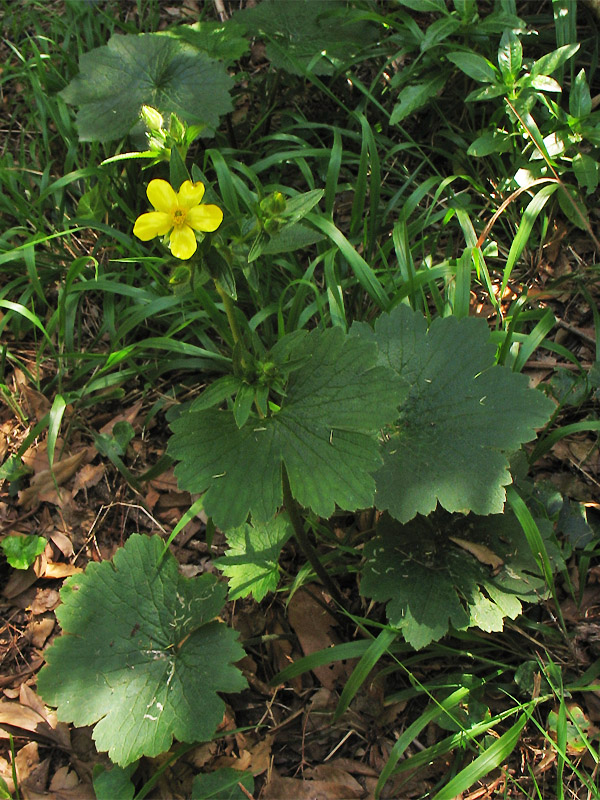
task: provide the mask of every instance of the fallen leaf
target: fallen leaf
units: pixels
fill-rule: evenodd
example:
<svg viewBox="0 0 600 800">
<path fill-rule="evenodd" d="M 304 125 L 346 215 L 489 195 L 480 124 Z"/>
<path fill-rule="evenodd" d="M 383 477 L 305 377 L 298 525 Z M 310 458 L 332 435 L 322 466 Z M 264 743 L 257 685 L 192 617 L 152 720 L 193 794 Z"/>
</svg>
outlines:
<svg viewBox="0 0 600 800">
<path fill-rule="evenodd" d="M 6 598 L 11 599 L 16 597 L 24 592 L 35 583 L 38 577 L 32 567 L 26 570 L 14 570 L 11 574 L 7 582 L 2 591 L 2 593 Z"/>
<path fill-rule="evenodd" d="M 288 619 L 298 638 L 305 656 L 339 643 L 339 639 L 332 630 L 337 623 L 334 616 L 321 605 L 314 597 L 321 598 L 325 606 L 324 593 L 320 586 L 313 584 L 297 591 L 293 596 L 288 605 Z M 352 668 L 348 663 L 334 662 L 324 666 L 316 667 L 312 670 L 322 685 L 327 689 L 334 690 L 338 684 L 345 682 Z"/>
<path fill-rule="evenodd" d="M 41 648 L 44 644 L 52 632 L 55 626 L 55 620 L 52 616 L 45 617 L 33 618 L 28 624 L 26 630 L 26 635 L 32 643 L 34 647 Z"/>
<path fill-rule="evenodd" d="M 58 590 L 45 588 L 46 589 L 38 589 L 35 597 L 30 607 L 32 614 L 37 615 L 42 614 L 48 611 L 53 611 L 58 605 L 60 601 L 60 596 Z"/>
<path fill-rule="evenodd" d="M 142 406 L 142 401 L 140 400 L 128 409 L 117 415 L 113 418 L 100 429 L 100 434 L 112 435 L 113 428 L 118 422 L 125 421 L 133 425 Z"/>
<path fill-rule="evenodd" d="M 15 759 L 15 765 L 17 777 L 17 781 L 20 791 L 24 793 L 25 785 L 38 769 L 42 765 L 42 774 L 37 774 L 32 782 L 32 786 L 44 788 L 46 783 L 49 764 L 49 759 L 45 759 L 45 761 L 40 763 L 38 750 L 38 746 L 36 742 L 29 742 L 17 752 Z"/>
<path fill-rule="evenodd" d="M 282 778 L 274 774 L 264 789 L 261 797 L 265 800 L 282 800 L 282 798 L 292 798 L 296 800 L 352 800 L 356 798 L 360 798 L 365 794 L 361 786 L 359 792 L 350 790 L 347 786 L 332 781 L 308 780 L 303 780 L 291 778 Z"/>
<path fill-rule="evenodd" d="M 494 553 L 491 549 L 484 545 L 466 540 L 458 537 L 450 536 L 449 539 L 475 557 L 479 561 L 484 564 L 491 566 L 493 570 L 502 567 L 505 561 Z"/>
<path fill-rule="evenodd" d="M 105 474 L 105 463 L 101 463 L 97 465 L 85 464 L 76 474 L 72 491 L 72 497 L 74 498 L 80 490 L 90 488 L 98 484 Z"/>
<path fill-rule="evenodd" d="M 67 766 L 63 766 L 58 769 L 50 781 L 49 790 L 51 794 L 51 800 L 95 800 L 96 796 L 91 783 L 80 781 L 76 772 Z M 49 795 L 45 794 L 44 800 L 49 800 Z M 34 797 L 30 800 L 36 800 Z"/>
<path fill-rule="evenodd" d="M 85 458 L 90 454 L 88 448 L 54 463 L 53 471 L 46 469 L 34 474 L 30 482 L 30 486 L 19 493 L 19 504 L 27 508 L 32 508 L 43 499 L 52 502 L 56 494 L 55 482 L 59 486 L 66 482 L 76 471 Z"/>
<path fill-rule="evenodd" d="M 62 532 L 54 529 L 49 535 L 50 539 L 67 559 L 74 555 L 74 548 L 71 539 Z"/>
<path fill-rule="evenodd" d="M 40 577 L 48 579 L 58 579 L 68 577 L 74 574 L 81 573 L 83 569 L 72 564 L 60 562 L 46 562 L 45 568 Z"/>
<path fill-rule="evenodd" d="M 305 777 L 315 780 L 324 781 L 346 787 L 348 791 L 348 798 L 357 797 L 361 797 L 363 793 L 363 789 L 360 783 L 345 770 L 338 766 L 331 764 L 325 763 L 318 765 L 311 769 L 305 770 Z"/>
</svg>

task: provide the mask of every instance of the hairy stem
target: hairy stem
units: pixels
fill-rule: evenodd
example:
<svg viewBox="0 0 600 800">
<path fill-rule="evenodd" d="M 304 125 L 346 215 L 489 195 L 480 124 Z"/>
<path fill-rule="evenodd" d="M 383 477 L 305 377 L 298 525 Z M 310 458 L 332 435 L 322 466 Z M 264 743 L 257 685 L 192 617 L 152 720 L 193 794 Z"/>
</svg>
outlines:
<svg viewBox="0 0 600 800">
<path fill-rule="evenodd" d="M 297 542 L 315 572 L 334 600 L 343 606 L 343 600 L 339 590 L 326 570 L 321 563 L 317 553 L 304 529 L 303 522 L 298 505 L 292 495 L 286 468 L 282 464 L 282 484 L 284 505 L 292 524 Z"/>
<path fill-rule="evenodd" d="M 235 308 L 234 303 L 231 297 L 223 288 L 217 279 L 214 279 L 215 287 L 222 300 L 229 324 L 233 339 L 235 345 L 236 344 L 241 341 L 241 333 L 235 317 Z"/>
</svg>

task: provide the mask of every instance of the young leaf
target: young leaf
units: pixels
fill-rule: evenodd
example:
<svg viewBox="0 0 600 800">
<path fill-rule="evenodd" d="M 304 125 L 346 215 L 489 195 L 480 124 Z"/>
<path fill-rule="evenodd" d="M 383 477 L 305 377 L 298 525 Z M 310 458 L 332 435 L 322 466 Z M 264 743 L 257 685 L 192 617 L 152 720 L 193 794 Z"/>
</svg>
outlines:
<svg viewBox="0 0 600 800">
<path fill-rule="evenodd" d="M 26 570 L 34 563 L 36 559 L 44 550 L 48 542 L 45 538 L 33 535 L 8 535 L 2 541 L 0 545 L 9 564 L 16 569 Z"/>
<path fill-rule="evenodd" d="M 468 76 L 475 80 L 480 82 L 497 83 L 500 75 L 497 69 L 484 57 L 472 52 L 457 51 L 447 54 L 447 58 Z"/>
<path fill-rule="evenodd" d="M 580 187 L 586 189 L 586 194 L 590 194 L 597 189 L 599 181 L 600 165 L 596 159 L 591 156 L 584 153 L 578 153 L 573 157 L 572 164 L 574 173 Z"/>
<path fill-rule="evenodd" d="M 569 97 L 569 112 L 573 117 L 580 118 L 586 117 L 591 113 L 592 105 L 590 90 L 586 79 L 585 70 L 581 69 L 575 78 Z"/>
<path fill-rule="evenodd" d="M 506 30 L 501 39 L 498 54 L 498 63 L 502 73 L 505 83 L 510 84 L 514 83 L 518 76 L 522 65 L 522 47 L 519 37 L 511 30 Z"/>
<path fill-rule="evenodd" d="M 172 424 L 173 434 L 168 447 L 170 455 L 182 462 L 175 468 L 180 487 L 191 492 L 205 492 L 204 505 L 206 512 L 223 529 L 241 526 L 250 512 L 259 521 L 270 520 L 282 502 L 281 464 L 285 464 L 294 498 L 321 516 L 329 518 L 337 504 L 346 510 L 372 505 L 374 485 L 372 474 L 381 463 L 377 434 L 380 428 L 397 417 L 399 379 L 386 367 L 376 366 L 377 352 L 373 343 L 347 336 L 339 327 L 325 331 L 313 331 L 295 343 L 289 360 L 299 360 L 302 365 L 290 375 L 280 410 L 265 419 L 251 416 L 246 425 L 238 429 L 232 412 L 209 409 L 200 412 L 184 411 Z"/>
<path fill-rule="evenodd" d="M 80 141 L 107 141 L 125 136 L 137 120 L 141 106 L 145 104 L 158 109 L 164 114 L 172 112 L 189 124 L 207 124 L 214 128 L 218 126 L 219 116 L 233 110 L 229 92 L 232 82 L 223 65 L 183 42 L 167 36 L 148 34 L 113 35 L 106 46 L 98 47 L 80 57 L 80 72 L 60 94 L 66 102 L 81 106 L 76 116 Z"/>
<path fill-rule="evenodd" d="M 439 502 L 446 510 L 487 514 L 502 512 L 505 498 L 504 486 L 512 481 L 507 457 L 535 435 L 535 428 L 545 425 L 555 405 L 539 391 L 530 389 L 526 377 L 494 364 L 495 346 L 490 342 L 487 324 L 481 319 L 448 317 L 434 320 L 428 332 L 424 316 L 403 305 L 378 318 L 374 332 L 366 323 L 354 324 L 350 332 L 378 343 L 381 363 L 395 370 L 404 383 L 405 397 L 397 424 L 391 429 L 384 450 L 384 464 L 377 474 L 376 506 L 405 523 L 418 513 L 429 514 Z"/>
<path fill-rule="evenodd" d="M 245 524 L 237 528 L 226 531 L 228 549 L 223 557 L 212 562 L 230 579 L 228 596 L 230 600 L 252 595 L 257 602 L 261 601 L 267 593 L 276 590 L 279 579 L 278 561 L 282 547 L 294 532 L 286 516 L 279 516 L 264 523 Z"/>
<path fill-rule="evenodd" d="M 514 515 L 504 514 L 487 517 L 453 518 L 444 513 L 437 512 L 429 518 L 419 517 L 404 526 L 384 514 L 378 526 L 376 537 L 365 546 L 366 561 L 361 582 L 361 593 L 367 597 L 387 603 L 387 615 L 391 624 L 400 628 L 407 641 L 418 649 L 445 635 L 450 625 L 456 628 L 476 626 L 489 632 L 502 629 L 504 617 L 514 618 L 521 613 L 521 601 L 536 602 L 545 591 L 545 584 L 530 548 Z M 537 520 L 555 567 L 564 567 L 558 548 L 552 544 L 553 531 L 550 522 Z M 487 553 L 494 554 L 501 566 L 492 571 Z M 463 544 L 457 547 L 448 539 L 455 534 Z M 465 538 L 471 545 L 471 551 L 464 548 Z"/>
<path fill-rule="evenodd" d="M 210 739 L 222 719 L 225 705 L 216 693 L 242 691 L 247 682 L 232 664 L 245 655 L 232 630 L 214 620 L 222 608 L 226 590 L 209 574 L 191 580 L 180 575 L 176 560 L 168 551 L 162 559 L 164 544 L 158 536 L 132 535 L 111 562 L 90 563 L 85 573 L 68 579 L 61 590 L 62 604 L 56 613 L 63 632 L 46 653 L 48 663 L 39 674 L 38 691 L 48 704 L 56 706 L 59 719 L 79 725 L 95 725 L 93 736 L 99 750 L 107 750 L 112 761 L 124 767 L 144 755 L 153 757 L 168 750 L 174 737 L 185 743 Z"/>
</svg>

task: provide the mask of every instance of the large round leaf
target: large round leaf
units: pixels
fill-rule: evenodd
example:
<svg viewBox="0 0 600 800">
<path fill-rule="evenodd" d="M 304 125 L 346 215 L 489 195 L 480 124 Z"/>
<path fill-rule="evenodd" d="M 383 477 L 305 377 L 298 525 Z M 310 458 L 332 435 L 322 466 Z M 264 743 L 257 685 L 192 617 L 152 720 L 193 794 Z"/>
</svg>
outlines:
<svg viewBox="0 0 600 800">
<path fill-rule="evenodd" d="M 425 317 L 403 305 L 378 318 L 374 331 L 364 323 L 354 324 L 350 332 L 378 344 L 380 364 L 391 367 L 403 381 L 403 389 L 398 398 L 400 413 L 397 423 L 389 430 L 384 449 L 384 464 L 376 475 L 376 505 L 404 523 L 419 513 L 427 516 L 439 503 L 448 511 L 465 513 L 471 511 L 483 515 L 502 512 L 505 500 L 505 486 L 510 483 L 509 456 L 534 437 L 536 429 L 547 422 L 555 406 L 542 392 L 529 388 L 527 377 L 495 364 L 495 345 L 491 343 L 486 321 L 473 318 L 437 318 L 427 330 Z"/>
<path fill-rule="evenodd" d="M 210 739 L 224 716 L 224 703 L 216 692 L 237 692 L 246 687 L 246 680 L 232 664 L 245 655 L 233 631 L 215 620 L 224 603 L 225 589 L 211 574 L 190 580 L 180 575 L 175 558 L 168 551 L 161 561 L 164 545 L 159 537 L 132 535 L 111 562 L 90 563 L 85 573 L 66 580 L 57 614 L 63 633 L 46 652 L 47 664 L 39 674 L 38 691 L 46 702 L 57 707 L 58 718 L 78 726 L 95 725 L 94 738 L 99 750 L 107 750 L 111 759 L 123 767 L 144 755 L 153 757 L 168 750 L 174 737 L 185 743 Z"/>
<path fill-rule="evenodd" d="M 141 106 L 146 104 L 159 109 L 163 113 L 174 112 L 188 124 L 217 126 L 221 115 L 233 110 L 229 92 L 232 83 L 223 65 L 178 39 L 154 34 L 126 35 L 113 35 L 106 46 L 96 48 L 80 58 L 80 72 L 60 94 L 66 102 L 80 106 L 76 120 L 81 141 L 107 141 L 125 136 L 138 119 Z"/>
</svg>

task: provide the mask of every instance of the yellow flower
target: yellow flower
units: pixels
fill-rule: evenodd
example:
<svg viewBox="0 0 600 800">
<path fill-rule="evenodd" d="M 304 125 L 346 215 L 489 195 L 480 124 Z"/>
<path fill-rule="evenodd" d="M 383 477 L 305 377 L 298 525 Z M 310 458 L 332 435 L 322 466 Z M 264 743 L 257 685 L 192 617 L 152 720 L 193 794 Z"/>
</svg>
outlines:
<svg viewBox="0 0 600 800">
<path fill-rule="evenodd" d="M 216 231 L 223 219 L 223 212 L 215 205 L 200 204 L 206 188 L 202 182 L 193 183 L 189 180 L 184 182 L 177 193 L 166 180 L 154 179 L 147 186 L 147 197 L 155 210 L 141 215 L 135 222 L 133 234 L 145 242 L 157 236 L 166 236 L 169 232 L 169 246 L 174 256 L 181 259 L 188 259 L 196 252 L 197 244 L 194 231 L 205 232 Z"/>
</svg>

